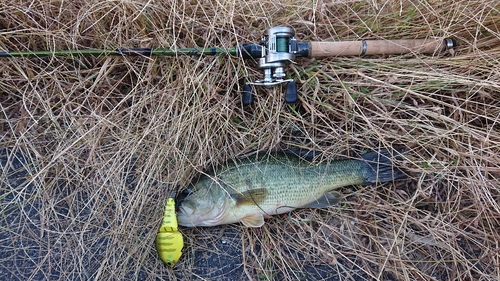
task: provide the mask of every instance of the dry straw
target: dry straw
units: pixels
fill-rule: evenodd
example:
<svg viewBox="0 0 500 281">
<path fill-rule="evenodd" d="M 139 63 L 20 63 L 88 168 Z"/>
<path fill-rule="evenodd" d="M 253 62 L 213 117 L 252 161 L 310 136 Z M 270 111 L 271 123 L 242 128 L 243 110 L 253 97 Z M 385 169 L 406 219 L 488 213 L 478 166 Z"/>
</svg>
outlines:
<svg viewBox="0 0 500 281">
<path fill-rule="evenodd" d="M 0 2 L 0 49 L 13 51 L 135 47 L 231 47 L 241 42 L 258 42 L 263 31 L 272 26 L 292 25 L 299 39 L 306 41 L 455 37 L 459 45 L 453 57 L 449 54 L 432 57 L 420 55 L 365 58 L 303 59 L 288 69 L 299 86 L 299 102 L 294 105 L 283 104 L 283 88 L 259 89 L 254 107 L 242 108 L 239 97 L 243 81 L 259 79 L 260 73 L 253 64 L 234 57 L 65 57 L 0 59 L 0 90 L 0 280 L 246 280 L 499 280 L 500 158 L 500 9 L 498 1 L 95 1 L 18 1 Z M 163 265 L 156 255 L 154 241 L 167 195 L 205 169 L 246 152 L 298 146 L 323 151 L 323 157 L 330 159 L 401 144 L 409 149 L 405 160 L 398 164 L 409 174 L 408 179 L 378 186 L 348 187 L 341 190 L 347 197 L 339 207 L 325 210 L 302 210 L 272 218 L 261 229 L 246 229 L 239 225 L 182 230 L 187 240 L 183 259 L 173 270 Z"/>
</svg>

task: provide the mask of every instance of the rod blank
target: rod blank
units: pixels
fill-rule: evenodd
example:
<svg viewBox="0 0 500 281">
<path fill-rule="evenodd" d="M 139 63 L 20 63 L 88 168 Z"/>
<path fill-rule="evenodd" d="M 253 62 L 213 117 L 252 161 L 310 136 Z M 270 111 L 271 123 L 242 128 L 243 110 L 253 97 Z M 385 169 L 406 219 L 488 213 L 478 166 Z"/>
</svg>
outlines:
<svg viewBox="0 0 500 281">
<path fill-rule="evenodd" d="M 180 48 L 176 49 L 160 48 L 153 49 L 145 48 L 122 48 L 120 49 L 111 50 L 101 49 L 91 49 L 69 50 L 59 50 L 51 51 L 47 50 L 39 51 L 26 51 L 14 52 L 0 51 L 0 57 L 41 57 L 64 56 L 93 55 L 97 56 L 100 55 L 114 55 L 131 56 L 135 55 L 152 56 L 168 56 L 189 55 L 193 56 L 204 55 L 214 55 L 223 54 L 236 55 L 236 48 Z"/>
</svg>

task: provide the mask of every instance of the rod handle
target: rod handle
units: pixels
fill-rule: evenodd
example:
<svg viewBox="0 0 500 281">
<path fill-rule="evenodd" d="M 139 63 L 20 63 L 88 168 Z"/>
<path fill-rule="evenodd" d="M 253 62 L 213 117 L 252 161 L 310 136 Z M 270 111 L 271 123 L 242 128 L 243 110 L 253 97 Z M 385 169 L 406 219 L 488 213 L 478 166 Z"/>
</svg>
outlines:
<svg viewBox="0 0 500 281">
<path fill-rule="evenodd" d="M 353 41 L 331 42 L 310 42 L 309 57 L 313 57 L 320 58 L 325 57 L 348 56 L 381 55 L 417 53 L 426 54 L 435 54 L 447 49 L 451 49 L 457 45 L 454 40 L 450 38 L 443 39 L 413 39 L 391 40 L 369 40 Z"/>
</svg>

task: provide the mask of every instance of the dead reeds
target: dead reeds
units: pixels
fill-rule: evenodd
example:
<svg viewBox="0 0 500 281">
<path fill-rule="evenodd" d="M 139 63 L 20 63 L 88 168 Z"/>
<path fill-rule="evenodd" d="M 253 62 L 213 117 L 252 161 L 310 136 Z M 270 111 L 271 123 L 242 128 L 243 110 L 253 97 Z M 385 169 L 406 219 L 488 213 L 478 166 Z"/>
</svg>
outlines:
<svg viewBox="0 0 500 281">
<path fill-rule="evenodd" d="M 258 42 L 263 31 L 272 26 L 285 25 L 294 27 L 298 39 L 305 41 L 455 37 L 459 43 L 454 56 L 444 54 L 434 57 L 419 55 L 361 58 L 302 59 L 288 71 L 299 84 L 299 103 L 292 105 L 283 104 L 283 88 L 259 89 L 254 106 L 244 109 L 239 102 L 243 81 L 259 79 L 261 74 L 252 63 L 233 57 L 141 57 L 83 56 L 0 59 L 0 149 L 1 153 L 0 232 L 0 279 L 39 280 L 236 280 L 499 280 L 500 153 L 500 8 L 497 1 L 79 1 L 16 1 L 0 3 L 0 50 L 11 51 L 136 47 L 231 47 L 241 42 Z M 269 219 L 261 229 L 244 229 L 241 225 L 182 230 L 186 240 L 185 254 L 175 269 L 166 268 L 156 256 L 154 241 L 167 195 L 205 169 L 246 152 L 300 146 L 318 150 L 328 159 L 395 145 L 404 145 L 409 151 L 400 164 L 410 177 L 387 185 L 342 188 L 346 198 L 339 207 L 326 210 L 301 210 Z"/>
</svg>

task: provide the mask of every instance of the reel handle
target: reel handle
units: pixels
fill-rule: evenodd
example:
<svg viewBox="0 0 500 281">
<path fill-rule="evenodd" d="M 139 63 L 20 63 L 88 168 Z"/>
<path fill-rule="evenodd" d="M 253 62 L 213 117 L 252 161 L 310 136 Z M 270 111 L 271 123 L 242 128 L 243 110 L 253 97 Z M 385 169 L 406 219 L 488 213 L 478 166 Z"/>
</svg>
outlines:
<svg viewBox="0 0 500 281">
<path fill-rule="evenodd" d="M 443 39 L 412 39 L 390 40 L 369 40 L 353 41 L 331 42 L 309 42 L 309 52 L 308 57 L 313 57 L 320 58 L 342 56 L 353 56 L 376 55 L 396 55 L 412 53 L 429 54 L 436 54 L 442 51 L 456 47 L 456 41 L 450 38 Z"/>
</svg>

